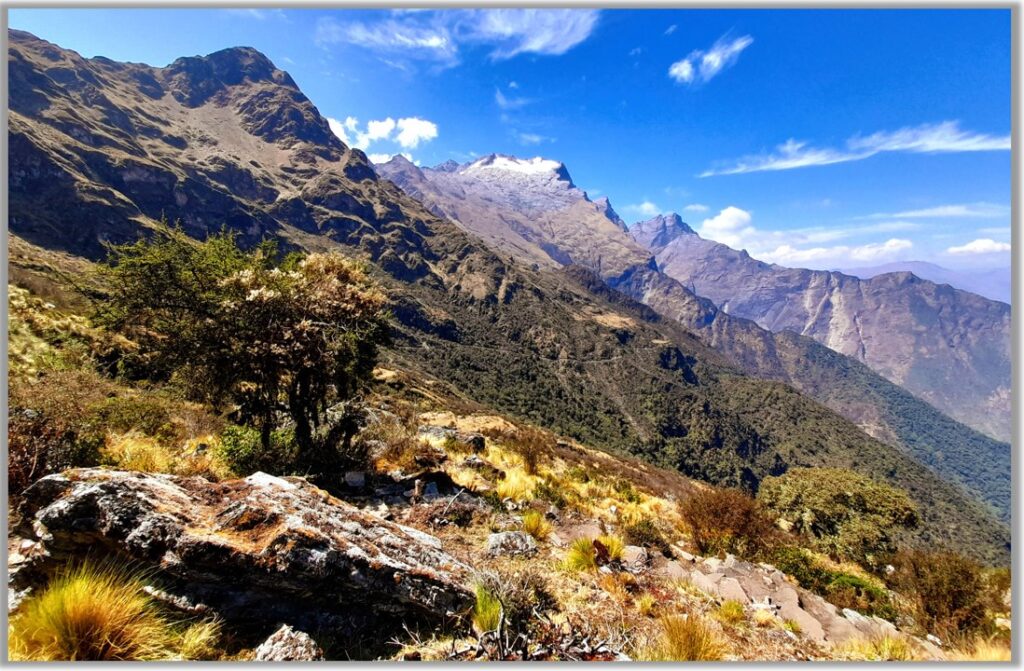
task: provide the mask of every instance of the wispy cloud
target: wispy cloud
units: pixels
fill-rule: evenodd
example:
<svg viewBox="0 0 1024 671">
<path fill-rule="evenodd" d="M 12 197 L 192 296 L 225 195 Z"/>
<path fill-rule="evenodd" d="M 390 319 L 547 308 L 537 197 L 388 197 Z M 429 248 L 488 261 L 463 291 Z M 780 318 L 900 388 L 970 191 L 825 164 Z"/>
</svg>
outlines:
<svg viewBox="0 0 1024 671">
<path fill-rule="evenodd" d="M 944 205 L 921 209 L 911 210 L 893 213 L 876 213 L 859 217 L 859 219 L 882 219 L 893 218 L 897 219 L 918 218 L 959 218 L 966 219 L 989 218 L 997 218 L 1010 215 L 1010 208 L 1006 206 L 983 202 L 969 204 L 960 204 Z"/>
<path fill-rule="evenodd" d="M 963 245 L 950 247 L 947 249 L 947 253 L 955 255 L 983 254 L 1002 253 L 1006 253 L 1011 251 L 1011 244 L 1004 242 L 1000 242 L 987 238 L 981 238 L 972 241 Z"/>
<path fill-rule="evenodd" d="M 675 62 L 669 68 L 669 77 L 682 84 L 707 83 L 723 70 L 735 64 L 743 50 L 750 46 L 754 40 L 750 35 L 733 38 L 726 35 L 718 39 L 710 49 L 704 51 L 700 50 L 693 51 L 685 58 Z"/>
<path fill-rule="evenodd" d="M 709 206 L 699 203 L 687 204 L 683 209 L 687 212 L 701 213 L 709 211 Z"/>
<path fill-rule="evenodd" d="M 672 24 L 668 26 L 664 32 L 664 36 L 665 34 L 667 36 L 672 34 L 676 31 L 678 26 L 676 24 Z"/>
<path fill-rule="evenodd" d="M 287 20 L 287 16 L 283 10 L 279 8 L 239 8 L 223 9 L 226 14 L 237 17 L 249 18 L 264 21 L 270 19 L 276 19 Z"/>
<path fill-rule="evenodd" d="M 862 160 L 886 152 L 931 153 L 949 153 L 1010 150 L 1010 135 L 998 136 L 961 130 L 958 121 L 945 121 L 940 123 L 901 128 L 895 131 L 882 131 L 866 136 L 855 136 L 848 139 L 843 148 L 815 147 L 804 141 L 790 139 L 778 146 L 774 152 L 745 156 L 726 165 L 709 169 L 698 175 L 704 177 L 766 171 L 776 171 Z"/>
<path fill-rule="evenodd" d="M 521 54 L 562 55 L 587 39 L 597 27 L 600 11 L 590 9 L 481 9 L 476 10 L 446 10 L 391 13 L 387 18 L 376 21 L 341 21 L 334 17 L 323 17 L 317 23 L 313 39 L 318 46 L 327 47 L 338 44 L 351 44 L 365 48 L 388 58 L 397 66 L 408 67 L 407 63 L 394 59 L 399 57 L 413 61 L 424 61 L 442 68 L 458 65 L 463 47 L 483 45 L 489 47 L 492 60 L 506 60 Z"/>
<path fill-rule="evenodd" d="M 514 135 L 517 141 L 521 144 L 527 146 L 533 146 L 541 144 L 545 142 L 550 142 L 554 139 L 549 137 L 535 133 L 516 131 Z"/>
<path fill-rule="evenodd" d="M 495 101 L 499 108 L 503 110 L 512 110 L 519 109 L 533 102 L 531 99 L 524 97 L 514 97 L 505 95 L 500 89 L 495 89 Z"/>
</svg>

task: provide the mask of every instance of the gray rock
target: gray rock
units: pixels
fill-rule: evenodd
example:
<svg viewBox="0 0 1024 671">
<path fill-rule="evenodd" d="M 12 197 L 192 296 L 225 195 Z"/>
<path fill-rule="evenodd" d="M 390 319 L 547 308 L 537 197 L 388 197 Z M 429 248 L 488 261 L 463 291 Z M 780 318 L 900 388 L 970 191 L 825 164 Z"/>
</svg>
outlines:
<svg viewBox="0 0 1024 671">
<path fill-rule="evenodd" d="M 732 600 L 737 601 L 745 605 L 751 600 L 744 590 L 737 579 L 731 577 L 727 577 L 718 582 L 718 592 L 720 597 L 724 600 Z"/>
<path fill-rule="evenodd" d="M 345 483 L 350 487 L 357 488 L 363 488 L 366 483 L 366 476 L 364 471 L 347 471 L 344 476 Z"/>
<path fill-rule="evenodd" d="M 629 545 L 623 548 L 622 563 L 626 568 L 636 571 L 644 569 L 649 564 L 650 558 L 647 549 L 642 547 Z"/>
<path fill-rule="evenodd" d="M 298 477 L 279 478 L 258 472 L 245 479 L 213 483 L 201 478 L 95 469 L 76 469 L 42 478 L 25 491 L 19 535 L 41 542 L 43 550 L 32 572 L 45 571 L 88 552 L 127 558 L 168 578 L 168 589 L 192 602 L 206 603 L 225 619 L 263 617 L 275 625 L 284 620 L 298 626 L 300 621 L 281 616 L 285 611 L 317 617 L 406 613 L 437 620 L 460 612 L 472 604 L 468 567 L 443 551 L 437 537 L 389 521 L 337 499 Z"/>
<path fill-rule="evenodd" d="M 320 661 L 324 659 L 322 649 L 307 633 L 293 629 L 290 625 L 283 625 L 255 650 L 255 661 L 262 662 L 307 661 Z"/>
<path fill-rule="evenodd" d="M 488 537 L 487 546 L 487 552 L 492 556 L 508 556 L 531 555 L 537 552 L 537 545 L 533 537 L 523 532 L 515 531 L 507 531 L 505 532 L 493 533 Z"/>
</svg>

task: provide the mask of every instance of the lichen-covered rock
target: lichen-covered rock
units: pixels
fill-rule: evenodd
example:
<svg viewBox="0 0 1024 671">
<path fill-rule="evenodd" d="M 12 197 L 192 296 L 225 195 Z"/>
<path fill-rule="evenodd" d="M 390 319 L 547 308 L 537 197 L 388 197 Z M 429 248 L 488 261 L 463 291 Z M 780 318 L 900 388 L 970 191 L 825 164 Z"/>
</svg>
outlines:
<svg viewBox="0 0 1024 671">
<path fill-rule="evenodd" d="M 506 532 L 493 533 L 488 537 L 487 546 L 487 552 L 492 556 L 506 556 L 531 555 L 537 552 L 537 545 L 533 537 L 525 533 L 517 531 L 508 531 Z"/>
<path fill-rule="evenodd" d="M 266 662 L 291 661 L 322 661 L 324 657 L 321 648 L 307 633 L 293 629 L 290 625 L 283 625 L 255 650 L 255 661 Z"/>
<path fill-rule="evenodd" d="M 209 605 L 226 617 L 269 618 L 280 615 L 290 602 L 298 612 L 350 612 L 380 615 L 413 613 L 421 617 L 443 618 L 468 609 L 472 597 L 467 585 L 469 568 L 442 551 L 440 541 L 431 535 L 390 522 L 335 498 L 300 478 L 279 478 L 259 472 L 241 480 L 212 483 L 200 478 L 95 469 L 81 469 L 44 477 L 25 491 L 20 534 L 41 543 L 43 551 L 34 573 L 89 551 L 128 557 L 152 569 L 172 590 Z M 266 615 L 258 611 L 271 603 Z"/>
</svg>

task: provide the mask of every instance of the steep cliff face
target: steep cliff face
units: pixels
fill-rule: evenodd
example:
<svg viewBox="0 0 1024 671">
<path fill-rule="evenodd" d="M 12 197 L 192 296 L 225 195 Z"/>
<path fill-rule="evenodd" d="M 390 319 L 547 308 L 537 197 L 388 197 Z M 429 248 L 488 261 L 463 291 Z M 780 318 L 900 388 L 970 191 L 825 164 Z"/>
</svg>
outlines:
<svg viewBox="0 0 1024 671">
<path fill-rule="evenodd" d="M 749 319 L 774 332 L 791 331 L 810 337 L 836 351 L 855 358 L 956 419 L 1001 440 L 1009 440 L 1011 425 L 1010 402 L 1010 306 L 953 287 L 924 280 L 909 272 L 887 273 L 865 280 L 842 273 L 788 268 L 755 260 L 745 253 L 682 230 L 651 239 L 645 231 L 658 225 L 657 219 L 634 227 L 634 237 L 656 254 L 659 269 L 732 314 Z"/>
<path fill-rule="evenodd" d="M 659 216 L 625 230 L 614 224 L 578 189 L 573 188 L 563 164 L 554 161 L 501 158 L 506 169 L 494 168 L 489 157 L 487 170 L 474 169 L 477 163 L 421 169 L 398 157 L 376 169 L 442 214 L 506 253 L 537 263 L 581 264 L 599 275 L 605 282 L 680 324 L 751 376 L 785 382 L 843 415 L 875 437 L 902 448 L 995 505 L 1005 514 L 1009 509 L 1010 447 L 956 422 L 929 405 L 930 395 L 915 397 L 867 367 L 884 358 L 873 353 L 885 347 L 872 342 L 872 357 L 863 357 L 863 349 L 845 347 L 841 333 L 861 334 L 861 324 L 871 324 L 877 341 L 902 320 L 914 320 L 915 343 L 904 348 L 902 360 L 891 345 L 889 361 L 902 361 L 910 376 L 923 378 L 922 367 L 931 367 L 930 396 L 942 395 L 939 375 L 946 360 L 950 376 L 967 367 L 935 344 L 945 328 L 969 329 L 965 322 L 983 322 L 986 314 L 965 310 L 947 320 L 942 306 L 928 306 L 924 291 L 895 286 L 869 304 L 837 293 L 842 310 L 826 309 L 829 288 L 817 303 L 818 330 L 775 328 L 801 306 L 779 306 L 755 275 L 769 266 L 719 244 L 701 239 L 676 215 Z M 660 264 L 674 250 L 690 259 L 714 258 L 718 247 L 731 255 L 698 285 L 690 275 L 675 276 Z M 987 359 L 977 355 L 971 362 L 1008 376 L 1009 362 L 993 351 Z M 738 314 L 717 286 L 744 286 L 745 293 L 736 298 L 749 308 Z M 984 330 L 966 337 L 999 342 Z M 839 334 L 833 339 L 819 337 L 824 328 Z M 925 330 L 921 325 L 929 319 L 941 326 Z M 937 296 L 953 290 L 930 285 Z M 956 292 L 966 302 L 982 298 Z M 813 271 L 789 271 L 813 278 Z M 837 274 L 848 285 L 857 280 Z M 912 351 L 919 343 L 925 352 Z"/>
<path fill-rule="evenodd" d="M 592 247 L 562 263 L 543 250 L 549 238 L 519 236 L 552 261 L 512 262 L 502 245 L 498 255 L 479 239 L 437 214 L 449 215 L 427 199 L 426 206 L 378 176 L 363 154 L 342 144 L 288 76 L 251 49 L 232 49 L 202 58 L 180 60 L 164 69 L 81 57 L 23 33 L 11 32 L 11 230 L 21 248 L 55 250 L 93 259 L 103 256 L 103 242 L 134 240 L 163 215 L 198 238 L 228 226 L 250 244 L 271 236 L 292 247 L 307 250 L 335 249 L 366 259 L 393 297 L 397 328 L 387 361 L 443 381 L 469 402 L 491 406 L 609 450 L 630 450 L 715 483 L 755 485 L 765 475 L 812 460 L 844 462 L 853 456 L 911 491 L 927 513 L 926 538 L 944 538 L 989 557 L 1003 556 L 1009 544 L 1005 526 L 957 486 L 944 481 L 904 453 L 872 439 L 841 418 L 796 393 L 787 405 L 796 414 L 816 418 L 803 424 L 745 419 L 734 405 L 736 369 L 728 359 L 677 324 L 615 292 L 578 264 L 582 261 L 618 278 L 622 287 L 637 272 L 617 254 Z M 627 250 L 641 260 L 641 273 L 654 273 L 651 257 L 625 234 L 610 205 L 583 201 L 578 207 L 619 235 L 606 249 Z M 547 185 L 576 199 L 566 172 Z M 750 379 L 748 392 L 771 398 L 770 385 Z M 715 306 L 692 298 L 697 313 Z"/>
</svg>

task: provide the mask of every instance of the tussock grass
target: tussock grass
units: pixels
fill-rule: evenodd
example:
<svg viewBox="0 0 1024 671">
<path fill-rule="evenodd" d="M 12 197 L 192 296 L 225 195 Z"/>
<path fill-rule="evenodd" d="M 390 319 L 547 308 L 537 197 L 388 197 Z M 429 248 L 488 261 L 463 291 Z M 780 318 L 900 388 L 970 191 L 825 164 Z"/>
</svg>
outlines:
<svg viewBox="0 0 1024 671">
<path fill-rule="evenodd" d="M 585 537 L 574 540 L 569 547 L 565 560 L 565 567 L 571 571 L 592 571 L 597 569 L 597 556 L 595 547 L 590 539 Z"/>
<path fill-rule="evenodd" d="M 143 435 L 137 432 L 130 432 L 126 434 L 108 434 L 105 444 L 101 451 L 101 455 L 105 463 L 123 470 L 147 472 L 152 473 L 170 473 L 174 464 L 173 455 L 154 439 Z"/>
<path fill-rule="evenodd" d="M 501 620 L 502 606 L 500 601 L 483 583 L 478 583 L 475 588 L 476 601 L 472 613 L 472 624 L 478 635 L 498 629 Z"/>
<path fill-rule="evenodd" d="M 649 593 L 643 593 L 636 598 L 635 605 L 638 613 L 643 617 L 649 617 L 653 616 L 658 605 L 657 599 Z"/>
<path fill-rule="evenodd" d="M 623 556 L 625 545 L 624 541 L 617 536 L 607 535 L 602 535 L 597 539 L 607 550 L 610 561 L 620 561 Z"/>
<path fill-rule="evenodd" d="M 1009 641 L 1001 639 L 978 637 L 973 642 L 952 651 L 948 657 L 951 661 L 995 662 L 1012 662 L 1012 654 Z"/>
<path fill-rule="evenodd" d="M 752 616 L 752 620 L 755 625 L 760 628 L 769 628 L 781 625 L 778 619 L 769 609 L 758 608 L 753 611 Z"/>
<path fill-rule="evenodd" d="M 700 617 L 692 614 L 683 616 L 674 615 L 664 616 L 659 620 L 661 630 L 659 639 L 638 651 L 635 656 L 638 661 L 720 661 L 727 651 L 726 642 Z"/>
<path fill-rule="evenodd" d="M 538 541 L 546 540 L 552 531 L 552 525 L 545 519 L 543 514 L 537 511 L 529 511 L 524 514 L 522 519 L 523 531 L 531 536 Z"/>
<path fill-rule="evenodd" d="M 735 600 L 725 600 L 719 607 L 716 614 L 717 618 L 721 621 L 730 624 L 738 624 L 745 621 L 746 617 L 745 610 L 743 604 Z"/>
<path fill-rule="evenodd" d="M 219 636 L 219 626 L 213 620 L 189 624 L 169 619 L 144 591 L 145 577 L 123 565 L 84 562 L 69 567 L 53 578 L 39 594 L 29 599 L 10 622 L 9 639 L 9 654 L 12 659 L 27 661 L 87 661 L 155 660 L 197 657 L 208 658 L 216 656 L 215 644 Z"/>
<path fill-rule="evenodd" d="M 843 659 L 859 661 L 917 661 L 919 657 L 906 637 L 885 635 L 880 637 L 868 639 L 853 639 L 838 647 L 836 652 Z"/>
<path fill-rule="evenodd" d="M 797 621 L 790 619 L 786 619 L 783 623 L 783 629 L 792 633 L 799 635 L 802 633 L 802 629 L 800 625 Z"/>
</svg>

